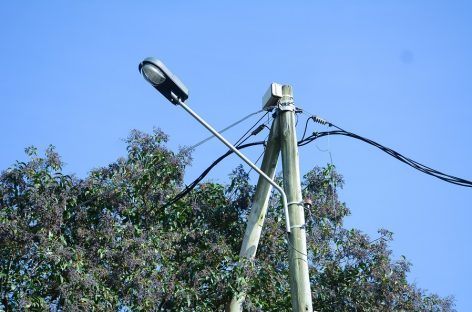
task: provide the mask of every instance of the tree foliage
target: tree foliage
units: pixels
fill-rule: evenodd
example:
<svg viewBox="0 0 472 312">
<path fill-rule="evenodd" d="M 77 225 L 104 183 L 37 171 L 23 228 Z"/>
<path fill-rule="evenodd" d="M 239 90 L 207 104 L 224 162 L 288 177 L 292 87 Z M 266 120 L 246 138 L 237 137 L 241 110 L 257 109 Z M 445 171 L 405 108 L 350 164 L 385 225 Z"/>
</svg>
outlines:
<svg viewBox="0 0 472 312">
<path fill-rule="evenodd" d="M 229 186 L 208 182 L 201 184 L 187 196 L 170 207 L 163 208 L 165 203 L 182 189 L 184 170 L 191 160 L 188 151 L 173 152 L 164 147 L 168 137 L 156 129 L 151 135 L 133 131 L 127 140 L 127 156 L 103 168 L 92 170 L 85 180 L 66 175 L 62 171 L 63 164 L 53 147 L 48 148 L 44 157 L 40 157 L 34 148 L 28 148 L 29 161 L 17 163 L 1 173 L 0 181 L 0 310 L 11 311 L 220 311 L 231 300 L 232 294 L 243 289 L 248 293 L 244 309 L 251 311 L 290 311 L 288 277 L 287 244 L 279 198 L 273 194 L 256 260 L 237 259 L 254 188 L 249 182 L 248 175 L 240 166 L 231 173 Z M 337 191 L 344 181 L 331 164 L 324 168 L 315 168 L 304 176 L 304 196 L 312 199 L 313 205 L 306 208 L 310 274 L 314 307 L 317 311 L 453 311 L 453 300 L 429 294 L 406 281 L 410 265 L 406 259 L 393 260 L 388 244 L 393 234 L 380 229 L 378 239 L 372 240 L 359 230 L 343 228 L 343 219 L 350 213 L 345 204 L 339 201 Z"/>
</svg>

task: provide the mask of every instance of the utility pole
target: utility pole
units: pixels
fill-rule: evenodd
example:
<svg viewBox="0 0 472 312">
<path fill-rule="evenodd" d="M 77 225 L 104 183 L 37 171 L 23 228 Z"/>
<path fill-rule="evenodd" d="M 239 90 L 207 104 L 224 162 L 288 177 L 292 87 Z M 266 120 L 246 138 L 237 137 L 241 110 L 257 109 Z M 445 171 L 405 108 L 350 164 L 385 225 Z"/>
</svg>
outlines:
<svg viewBox="0 0 472 312">
<path fill-rule="evenodd" d="M 304 212 L 302 202 L 298 156 L 298 150 L 295 125 L 295 109 L 291 86 L 282 86 L 279 103 L 271 129 L 261 168 L 264 173 L 273 179 L 281 150 L 282 154 L 284 188 L 289 204 L 290 228 L 292 232 L 288 234 L 289 246 L 289 269 L 292 307 L 293 311 L 313 311 L 308 269 Z M 259 177 L 253 202 L 249 216 L 240 254 L 240 258 L 254 259 L 259 241 L 267 209 L 271 186 L 265 179 Z M 229 312 L 241 312 L 246 293 L 242 292 L 234 296 L 228 307 Z"/>
<path fill-rule="evenodd" d="M 292 311 L 313 311 L 310 285 L 308 267 L 305 224 L 304 210 L 302 200 L 298 154 L 298 150 L 295 125 L 295 108 L 292 89 L 289 85 L 282 86 L 282 97 L 279 103 L 279 128 L 281 140 L 281 147 L 283 174 L 283 185 L 287 198 L 289 206 L 290 226 L 291 231 L 288 235 L 289 247 L 289 269 L 291 292 Z"/>
<path fill-rule="evenodd" d="M 241 258 L 254 259 L 256 254 L 267 210 L 270 193 L 272 187 L 264 178 L 260 176 L 257 185 L 250 214 L 249 214 L 246 228 L 239 256 Z M 275 118 L 272 124 L 263 159 L 261 169 L 264 173 L 272 179 L 274 177 L 280 152 L 280 142 L 279 135 L 278 118 Z M 229 311 L 234 312 L 238 312 L 242 311 L 242 304 L 245 299 L 245 293 L 239 293 L 234 296 L 229 306 Z"/>
<path fill-rule="evenodd" d="M 172 103 L 181 107 L 206 128 L 240 158 L 259 174 L 261 182 L 262 177 L 267 183 L 257 183 L 260 194 L 255 212 L 251 212 L 251 221 L 240 255 L 254 257 L 260 237 L 260 233 L 265 214 L 270 188 L 269 184 L 279 191 L 283 201 L 286 220 L 286 231 L 288 231 L 290 279 L 292 305 L 293 311 L 312 311 L 311 294 L 308 272 L 304 213 L 301 200 L 300 178 L 298 160 L 298 152 L 295 128 L 295 109 L 291 87 L 272 84 L 271 87 L 263 98 L 264 109 L 277 105 L 277 120 L 273 122 L 270 152 L 264 159 L 267 172 L 271 177 L 253 163 L 234 146 L 189 107 L 185 103 L 188 97 L 188 90 L 182 82 L 160 61 L 154 58 L 147 58 L 140 63 L 139 68 L 145 79 Z M 279 152 L 282 151 L 284 183 L 284 190 L 272 178 L 274 174 Z M 241 307 L 240 295 L 235 297 L 236 307 Z M 280 136 L 279 141 L 272 136 Z M 279 130 L 275 130 L 278 126 Z"/>
</svg>

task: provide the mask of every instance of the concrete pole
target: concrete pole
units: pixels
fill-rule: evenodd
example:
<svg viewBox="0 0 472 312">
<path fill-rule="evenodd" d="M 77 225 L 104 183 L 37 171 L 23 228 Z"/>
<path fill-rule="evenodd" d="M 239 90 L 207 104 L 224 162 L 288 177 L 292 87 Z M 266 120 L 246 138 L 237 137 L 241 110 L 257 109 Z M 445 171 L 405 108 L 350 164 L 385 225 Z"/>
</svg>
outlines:
<svg viewBox="0 0 472 312">
<path fill-rule="evenodd" d="M 272 187 L 264 178 L 260 176 L 257 185 L 250 214 L 249 214 L 246 228 L 239 256 L 241 258 L 254 259 L 260 239 L 261 233 L 267 210 L 270 193 Z M 280 146 L 278 122 L 278 118 L 275 118 L 272 124 L 268 140 L 261 167 L 261 170 L 273 180 L 275 173 L 280 151 Z M 229 311 L 234 312 L 238 312 L 242 311 L 242 304 L 245 299 L 245 293 L 239 293 L 233 297 L 229 307 Z"/>
<path fill-rule="evenodd" d="M 298 150 L 295 123 L 295 108 L 293 100 L 293 94 L 291 86 L 284 85 L 282 89 L 282 97 L 279 108 L 279 127 L 281 142 L 281 148 L 283 172 L 284 190 L 286 193 L 289 206 L 290 227 L 292 231 L 288 234 L 289 246 L 289 269 L 292 307 L 293 311 L 313 311 L 310 285 L 308 267 L 307 256 L 305 222 L 304 211 L 302 200 L 298 154 Z"/>
</svg>

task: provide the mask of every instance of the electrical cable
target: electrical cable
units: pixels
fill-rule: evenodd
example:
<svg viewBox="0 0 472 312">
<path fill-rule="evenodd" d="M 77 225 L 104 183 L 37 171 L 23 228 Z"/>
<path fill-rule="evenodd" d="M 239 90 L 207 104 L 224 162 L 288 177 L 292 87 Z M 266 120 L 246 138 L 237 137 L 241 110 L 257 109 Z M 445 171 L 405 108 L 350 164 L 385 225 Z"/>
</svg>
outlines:
<svg viewBox="0 0 472 312">
<path fill-rule="evenodd" d="M 208 167 L 191 183 L 188 185 L 180 192 L 169 201 L 162 206 L 161 209 L 165 208 L 172 205 L 184 197 L 189 193 L 197 186 L 200 181 L 204 179 L 207 174 L 219 163 L 234 152 L 229 149 L 227 152 L 219 157 Z M 257 141 L 259 142 L 254 142 L 236 146 L 238 150 L 253 146 L 265 144 L 265 141 Z"/>
<path fill-rule="evenodd" d="M 260 129 L 259 129 L 263 124 L 261 125 L 252 132 L 250 136 L 249 136 L 243 140 L 244 137 L 269 113 L 267 111 L 260 119 L 253 124 L 253 126 L 248 129 L 234 144 L 234 146 L 236 146 L 245 142 L 251 135 L 255 135 L 262 131 L 263 127 Z M 254 133 L 256 134 L 253 134 Z"/>
<path fill-rule="evenodd" d="M 161 208 L 162 209 L 172 205 L 184 197 L 193 190 L 215 166 L 224 159 L 233 153 L 233 151 L 229 150 L 227 152 L 218 158 L 208 167 L 192 182 L 188 185 L 180 192 L 176 195 L 169 201 L 164 204 Z M 253 130 L 257 125 L 268 113 L 265 114 L 238 139 L 234 145 L 238 150 L 257 145 L 265 144 L 265 141 L 255 142 L 246 144 L 242 144 L 248 140 L 251 136 L 259 134 L 263 129 L 267 127 L 265 123 L 261 124 L 254 130 Z M 245 136 L 250 133 L 248 137 Z M 267 122 L 269 122 L 269 118 Z"/>
<path fill-rule="evenodd" d="M 259 110 L 259 111 L 252 113 L 246 116 L 230 125 L 218 132 L 221 134 L 233 127 L 237 125 L 254 115 L 258 114 L 265 110 Z M 191 146 L 190 149 L 192 150 L 201 145 L 205 143 L 214 137 L 214 135 L 211 136 Z M 268 112 L 265 113 L 262 118 L 257 121 L 256 124 L 265 116 L 266 116 Z"/>
<path fill-rule="evenodd" d="M 316 123 L 318 123 L 324 125 L 328 125 L 329 127 L 333 126 L 339 129 L 339 130 L 343 130 L 337 127 L 333 124 L 315 115 L 309 115 L 309 116 L 306 121 L 303 134 L 301 140 L 302 142 L 305 138 L 305 137 L 309 121 L 312 120 Z M 302 113 L 307 114 L 306 111 L 302 110 L 301 109 Z"/>
<path fill-rule="evenodd" d="M 308 117 L 310 118 L 307 118 L 304 129 L 302 137 L 300 141 L 303 141 L 305 138 L 306 133 L 309 121 L 312 120 L 312 116 Z"/>
<path fill-rule="evenodd" d="M 305 253 L 299 250 L 293 246 L 294 245 L 290 242 L 289 233 L 287 233 L 287 238 L 286 240 L 289 247 L 290 248 L 294 251 L 300 254 L 305 257 L 307 257 L 309 256 Z M 298 258 L 298 260 L 302 260 L 302 261 L 306 262 L 306 260 L 302 258 Z"/>
<path fill-rule="evenodd" d="M 167 207 L 173 204 L 188 194 L 212 169 L 215 166 L 225 158 L 234 153 L 230 150 L 224 154 L 214 161 L 208 168 L 204 170 L 200 176 L 187 186 L 180 192 L 169 201 L 162 206 L 161 208 Z M 242 149 L 253 146 L 257 145 L 261 145 L 265 144 L 265 141 L 255 142 L 243 145 L 243 143 L 253 135 L 256 135 L 261 132 L 264 128 L 268 128 L 266 124 L 270 122 L 270 116 L 267 121 L 260 125 L 254 130 L 251 133 L 248 137 L 244 138 L 263 118 L 268 115 L 267 111 L 254 125 L 241 136 L 235 144 L 238 149 Z M 252 116 L 261 112 L 261 110 L 250 114 L 220 131 L 221 133 L 225 131 L 247 119 Z M 98 195 L 96 195 L 76 205 L 74 208 L 77 208 L 86 204 L 98 198 Z M 190 147 L 191 150 L 203 144 L 214 137 L 212 136 Z M 104 194 L 108 195 L 113 192 L 109 191 Z"/>
<path fill-rule="evenodd" d="M 263 156 L 265 152 L 265 143 L 264 145 L 264 149 L 254 163 L 255 164 L 257 164 L 259 161 Z M 251 169 L 248 171 L 248 175 L 252 172 L 253 168 L 249 168 Z M 266 142 L 265 140 L 264 143 Z"/>
<path fill-rule="evenodd" d="M 302 138 L 298 143 L 298 146 L 304 146 L 324 136 L 337 135 L 341 135 L 357 139 L 378 148 L 389 155 L 419 171 L 453 184 L 468 187 L 472 187 L 472 182 L 461 178 L 446 174 L 415 161 L 397 152 L 374 141 L 353 133 L 347 131 L 325 120 L 313 115 L 308 118 L 306 122 Z M 230 150 L 215 160 L 208 168 L 203 171 L 201 175 L 171 200 L 165 204 L 162 208 L 168 207 L 184 197 L 195 188 L 202 179 L 221 161 L 233 153 L 234 152 Z M 331 127 L 334 127 L 339 130 L 332 131 L 316 132 L 305 138 L 309 120 Z M 265 141 L 243 144 L 250 136 L 243 139 L 265 115 L 239 139 L 235 145 L 240 144 L 235 148 L 240 149 L 258 145 L 265 144 Z M 308 255 L 296 249 L 290 242 L 289 237 L 287 237 L 287 241 L 291 249 L 306 257 Z M 255 135 L 264 129 L 264 123 L 250 134 Z"/>
<path fill-rule="evenodd" d="M 371 145 L 379 149 L 393 157 L 398 160 L 419 171 L 437 178 L 449 183 L 461 186 L 468 187 L 472 187 L 472 181 L 461 178 L 444 173 L 422 164 L 412 159 L 405 156 L 390 148 L 384 146 L 374 141 L 356 134 L 346 131 L 339 127 L 335 125 L 330 123 L 330 125 L 338 129 L 333 131 L 316 132 L 300 141 L 299 142 L 299 146 L 303 146 L 308 144 L 319 138 L 330 135 L 341 135 L 353 138 L 362 141 Z"/>
<path fill-rule="evenodd" d="M 422 172 L 447 182 L 458 185 L 468 187 L 472 187 L 472 182 L 467 180 L 443 173 L 415 161 L 395 151 L 376 142 L 345 130 L 315 115 L 308 117 L 305 127 L 304 133 L 301 140 L 297 142 L 299 147 L 304 146 L 322 137 L 333 135 L 342 135 L 360 140 L 373 146 L 379 149 L 400 161 Z M 208 168 L 204 170 L 200 176 L 191 183 L 182 191 L 164 205 L 163 208 L 170 206 L 187 195 L 190 191 L 194 189 L 203 178 L 221 161 L 233 153 L 232 151 L 228 151 L 213 162 Z M 311 135 L 305 138 L 307 128 L 309 120 L 338 129 L 333 131 L 315 132 Z M 250 136 L 243 139 L 265 115 L 261 119 L 242 136 L 238 141 L 239 145 L 235 147 L 242 149 L 252 146 L 265 144 L 265 141 L 254 142 L 242 145 Z M 255 135 L 261 131 L 265 125 L 263 124 L 251 133 L 251 135 Z"/>
</svg>

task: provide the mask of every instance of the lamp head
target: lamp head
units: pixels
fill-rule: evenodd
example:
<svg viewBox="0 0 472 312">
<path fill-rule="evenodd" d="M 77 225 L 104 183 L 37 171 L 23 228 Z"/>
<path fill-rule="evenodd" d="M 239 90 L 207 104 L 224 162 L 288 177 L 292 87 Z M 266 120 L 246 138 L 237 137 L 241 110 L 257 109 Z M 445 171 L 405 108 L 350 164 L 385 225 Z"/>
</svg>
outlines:
<svg viewBox="0 0 472 312">
<path fill-rule="evenodd" d="M 159 60 L 155 58 L 150 57 L 143 60 L 139 65 L 139 70 L 145 79 L 156 89 L 170 101 L 174 104 L 178 104 L 180 101 L 184 102 L 188 97 L 188 90 L 184 84 Z"/>
</svg>

